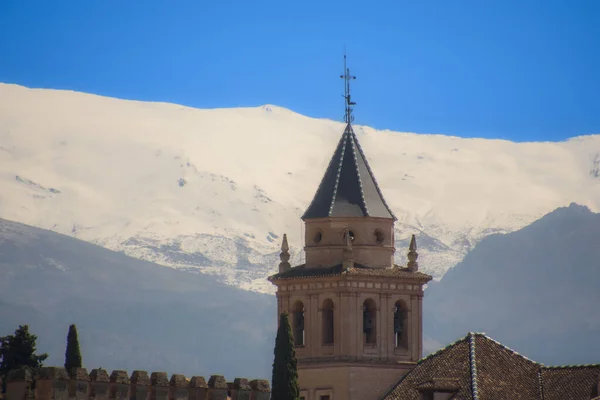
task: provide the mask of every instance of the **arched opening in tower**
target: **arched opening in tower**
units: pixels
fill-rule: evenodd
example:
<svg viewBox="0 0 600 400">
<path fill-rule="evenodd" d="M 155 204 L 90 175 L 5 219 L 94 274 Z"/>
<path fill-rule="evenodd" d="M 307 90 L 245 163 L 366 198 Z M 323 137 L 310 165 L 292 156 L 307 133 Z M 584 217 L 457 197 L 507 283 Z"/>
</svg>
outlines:
<svg viewBox="0 0 600 400">
<path fill-rule="evenodd" d="M 300 347 L 305 345 L 304 315 L 305 311 L 303 303 L 301 301 L 297 301 L 294 305 L 292 311 L 293 327 L 293 331 L 294 343 L 296 347 Z"/>
<path fill-rule="evenodd" d="M 400 300 L 395 303 L 394 314 L 394 333 L 395 347 L 400 348 L 407 348 L 408 346 L 407 314 L 408 315 L 406 304 Z"/>
<path fill-rule="evenodd" d="M 376 325 L 377 309 L 375 301 L 372 299 L 367 299 L 363 304 L 363 324 L 364 344 L 370 344 L 375 345 L 377 342 L 377 332 Z"/>
</svg>

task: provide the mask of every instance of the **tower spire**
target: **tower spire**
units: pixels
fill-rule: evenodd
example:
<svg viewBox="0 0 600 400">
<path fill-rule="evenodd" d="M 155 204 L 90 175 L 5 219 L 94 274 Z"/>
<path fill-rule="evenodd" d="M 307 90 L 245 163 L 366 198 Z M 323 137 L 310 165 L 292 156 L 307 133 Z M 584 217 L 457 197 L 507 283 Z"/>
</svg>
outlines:
<svg viewBox="0 0 600 400">
<path fill-rule="evenodd" d="M 280 259 L 281 261 L 279 265 L 279 273 L 287 271 L 291 269 L 291 266 L 289 262 L 290 256 L 289 251 L 289 247 L 286 234 L 284 234 L 283 237 L 281 248 Z"/>
<path fill-rule="evenodd" d="M 344 50 L 344 74 L 339 76 L 344 80 L 345 118 L 346 126 L 313 199 L 308 208 L 302 217 L 303 220 L 320 218 L 341 217 L 373 217 L 397 220 L 385 201 L 371 169 L 351 125 L 354 119 L 353 112 L 353 106 L 357 104 L 351 100 L 350 87 L 350 81 L 357 78 L 350 74 L 350 70 L 347 66 L 347 56 Z"/>
<path fill-rule="evenodd" d="M 353 108 L 351 107 L 357 104 L 351 101 L 350 88 L 350 80 L 356 79 L 356 76 L 350 75 L 350 71 L 346 64 L 346 54 L 344 51 L 344 74 L 339 76 L 344 80 L 344 84 L 345 92 L 344 96 L 345 100 L 345 121 L 348 125 L 355 119 L 352 115 Z"/>
<path fill-rule="evenodd" d="M 407 266 L 413 272 L 418 270 L 418 263 L 417 261 L 418 257 L 416 241 L 415 235 L 413 233 L 409 246 L 409 251 L 407 255 L 409 260 Z"/>
</svg>

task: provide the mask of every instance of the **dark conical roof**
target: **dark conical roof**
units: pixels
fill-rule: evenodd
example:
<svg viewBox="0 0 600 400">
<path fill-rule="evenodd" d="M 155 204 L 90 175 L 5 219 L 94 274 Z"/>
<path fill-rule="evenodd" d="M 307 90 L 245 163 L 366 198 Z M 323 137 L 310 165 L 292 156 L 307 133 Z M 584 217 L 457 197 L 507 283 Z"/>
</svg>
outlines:
<svg viewBox="0 0 600 400">
<path fill-rule="evenodd" d="M 346 128 L 339 142 L 322 180 L 312 201 L 302 219 L 333 217 L 376 217 L 397 219 L 385 202 L 351 125 L 347 124 Z"/>
</svg>

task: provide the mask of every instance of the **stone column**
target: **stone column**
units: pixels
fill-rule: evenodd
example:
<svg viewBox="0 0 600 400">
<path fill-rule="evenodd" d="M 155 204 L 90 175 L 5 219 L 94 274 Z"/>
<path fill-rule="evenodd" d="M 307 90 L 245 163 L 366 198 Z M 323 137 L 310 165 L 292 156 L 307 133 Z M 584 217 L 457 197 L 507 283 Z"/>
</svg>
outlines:
<svg viewBox="0 0 600 400">
<path fill-rule="evenodd" d="M 377 347 L 379 359 L 382 359 L 384 355 L 385 341 L 387 337 L 386 332 L 387 331 L 384 327 L 386 326 L 387 311 L 385 298 L 379 292 L 376 297 L 378 298 L 377 305 Z"/>
<path fill-rule="evenodd" d="M 383 331 L 384 338 L 382 344 L 382 356 L 384 360 L 388 360 L 393 357 L 394 351 L 394 345 L 393 341 L 394 337 L 393 332 L 393 313 L 394 313 L 391 296 L 389 293 L 381 294 L 382 304 L 382 310 L 385 310 L 384 324 Z"/>
<path fill-rule="evenodd" d="M 109 380 L 110 380 L 109 393 L 109 399 L 120 400 L 127 400 L 129 397 L 130 384 L 127 372 L 123 370 L 116 370 L 111 373 Z"/>
<path fill-rule="evenodd" d="M 24 400 L 30 397 L 30 393 L 33 380 L 31 372 L 26 368 L 23 367 L 19 369 L 9 371 L 7 378 L 6 391 L 6 400 Z M 45 399 L 49 399 L 48 395 Z"/>
<path fill-rule="evenodd" d="M 333 311 L 334 319 L 334 356 L 337 356 L 343 354 L 342 350 L 343 346 L 344 338 L 343 331 L 344 333 L 343 326 L 344 307 L 342 304 L 342 295 L 338 292 L 336 301 L 334 305 L 334 313 Z"/>
<path fill-rule="evenodd" d="M 340 300 L 340 309 L 338 313 L 339 325 L 339 332 L 338 336 L 340 344 L 339 348 L 340 350 L 338 354 L 347 354 L 345 355 L 351 354 L 351 336 L 349 328 L 351 323 L 349 322 L 351 310 L 349 302 L 350 300 L 349 294 L 340 292 L 339 294 Z M 338 283 L 339 285 L 343 283 Z"/>
<path fill-rule="evenodd" d="M 317 299 L 317 310 L 315 336 L 314 340 L 315 344 L 314 348 L 315 348 L 314 356 L 323 356 L 322 348 L 323 350 L 323 312 L 322 305 Z"/>
<path fill-rule="evenodd" d="M 208 386 L 203 376 L 193 376 L 190 381 L 189 388 L 189 400 L 207 400 L 207 394 Z"/>
<path fill-rule="evenodd" d="M 69 398 L 76 400 L 87 400 L 89 393 L 89 374 L 85 368 L 73 368 L 68 372 L 71 378 L 69 382 Z"/>
<path fill-rule="evenodd" d="M 305 326 L 305 331 L 310 332 L 307 336 L 308 336 L 309 353 L 309 357 L 314 357 L 319 355 L 320 351 L 319 332 L 318 330 L 320 325 L 318 320 L 319 316 L 318 310 L 319 308 L 318 294 L 310 294 L 308 297 L 309 301 L 310 313 L 310 325 L 307 331 Z"/>
<path fill-rule="evenodd" d="M 172 374 L 169 384 L 169 393 L 168 400 L 188 400 L 189 392 L 187 388 L 187 381 L 185 376 L 180 374 Z"/>
<path fill-rule="evenodd" d="M 169 381 L 166 372 L 152 372 L 150 378 L 151 387 L 150 388 L 150 400 L 168 400 L 169 390 Z"/>
<path fill-rule="evenodd" d="M 130 380 L 130 400 L 148 400 L 149 395 L 150 383 L 150 379 L 148 375 L 147 371 L 141 371 L 137 370 L 132 373 Z"/>
<path fill-rule="evenodd" d="M 287 300 L 285 295 L 281 293 L 280 289 L 278 289 L 277 296 L 277 314 L 276 319 L 278 326 L 281 313 L 282 313 L 287 310 L 285 308 L 287 303 L 286 299 Z"/>
<path fill-rule="evenodd" d="M 355 339 L 355 350 L 354 352 L 357 357 L 363 358 L 363 349 L 364 345 L 363 334 L 363 301 L 360 295 L 356 294 L 353 302 L 355 306 L 354 311 L 355 325 L 354 323 Z"/>
<path fill-rule="evenodd" d="M 423 356 L 423 309 L 422 305 L 423 299 L 423 295 L 418 296 L 418 335 L 416 339 L 418 342 L 418 349 L 417 360 L 421 359 Z"/>
<path fill-rule="evenodd" d="M 49 367 L 38 368 L 37 374 L 36 391 L 36 400 L 67 400 L 69 396 L 68 390 L 69 382 L 69 376 L 64 368 Z"/>
<path fill-rule="evenodd" d="M 208 385 L 207 400 L 227 400 L 227 395 L 228 387 L 227 383 L 225 379 L 222 375 L 212 375 L 209 380 Z"/>
<path fill-rule="evenodd" d="M 355 333 L 356 329 L 355 316 L 355 294 L 353 293 L 343 292 L 345 293 L 341 293 L 342 303 L 342 312 L 340 318 L 342 321 L 342 328 L 339 334 L 343 336 L 340 354 L 352 357 L 352 356 L 356 356 L 356 346 Z"/>
<path fill-rule="evenodd" d="M 410 361 L 417 361 L 419 358 L 419 343 L 418 336 L 419 332 L 420 316 L 418 300 L 416 296 L 412 295 L 410 297 L 410 318 L 411 323 L 410 332 L 410 336 L 408 337 L 409 343 L 410 349 L 409 347 Z"/>
<path fill-rule="evenodd" d="M 110 382 L 108 374 L 106 370 L 100 369 L 93 369 L 90 374 L 90 400 L 108 400 L 109 396 L 109 390 Z"/>
<path fill-rule="evenodd" d="M 252 389 L 252 393 L 250 399 L 251 400 L 270 400 L 270 388 L 269 381 L 265 380 L 253 380 L 249 383 Z"/>
</svg>

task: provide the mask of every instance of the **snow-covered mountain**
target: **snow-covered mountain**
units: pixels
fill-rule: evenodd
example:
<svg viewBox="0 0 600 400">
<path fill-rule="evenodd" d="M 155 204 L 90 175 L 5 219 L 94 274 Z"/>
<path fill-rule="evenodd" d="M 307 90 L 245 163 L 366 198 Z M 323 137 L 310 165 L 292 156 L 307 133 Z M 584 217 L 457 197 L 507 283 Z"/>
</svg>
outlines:
<svg viewBox="0 0 600 400">
<path fill-rule="evenodd" d="M 446 344 L 467 331 L 485 332 L 512 348 L 523 349 L 529 357 L 539 362 L 556 365 L 593 363 L 598 361 L 600 353 L 600 314 L 598 310 L 600 299 L 600 213 L 593 213 L 585 207 L 571 203 L 568 207 L 559 208 L 519 230 L 505 235 L 490 235 L 479 242 L 458 265 L 447 273 L 440 282 L 432 283 L 426 291 L 423 304 L 425 343 Z"/>
<path fill-rule="evenodd" d="M 295 262 L 301 262 L 303 241 L 301 216 L 313 195 L 344 127 L 341 122 L 306 117 L 276 106 L 202 110 L 172 104 L 128 101 L 75 92 L 30 88 L 0 83 L 0 217 L 67 234 L 126 254 L 168 266 L 199 269 L 219 276 L 224 282 L 256 291 L 271 292 L 270 284 L 263 278 L 277 269 L 279 246 L 282 234 L 287 232 Z M 421 268 L 439 278 L 487 234 L 515 231 L 557 208 L 575 202 L 600 212 L 600 135 L 577 137 L 561 143 L 526 143 L 383 131 L 355 124 L 355 130 L 386 199 L 399 219 L 396 233 L 399 264 L 403 261 L 410 234 L 418 234 Z"/>
<path fill-rule="evenodd" d="M 49 353 L 48 365 L 61 365 L 64 361 L 66 330 L 76 321 L 84 363 L 90 369 L 101 366 L 107 369 L 141 369 L 175 371 L 191 376 L 198 374 L 207 375 L 216 373 L 232 376 L 270 377 L 273 359 L 273 345 L 277 328 L 275 297 L 243 290 L 217 282 L 214 277 L 163 267 L 57 233 L 5 220 L 0 217 L 0 337 L 12 333 L 21 324 L 28 324 L 33 332 L 39 335 L 38 346 L 40 353 Z"/>
</svg>

